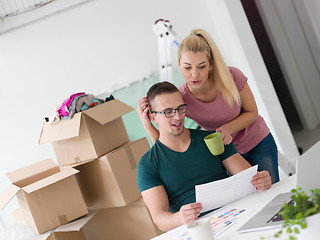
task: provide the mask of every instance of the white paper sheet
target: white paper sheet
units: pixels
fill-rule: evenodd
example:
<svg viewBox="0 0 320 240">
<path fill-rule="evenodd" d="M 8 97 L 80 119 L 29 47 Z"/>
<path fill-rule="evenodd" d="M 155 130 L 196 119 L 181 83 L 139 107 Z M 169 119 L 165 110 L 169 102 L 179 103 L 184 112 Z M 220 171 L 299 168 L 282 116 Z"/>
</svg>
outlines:
<svg viewBox="0 0 320 240">
<path fill-rule="evenodd" d="M 205 212 L 225 205 L 236 200 L 255 192 L 255 188 L 251 184 L 252 177 L 257 174 L 258 164 L 252 167 L 230 177 L 221 180 L 215 181 L 208 183 L 195 186 L 196 198 L 196 202 L 202 203 L 202 211 L 200 212 Z"/>
</svg>

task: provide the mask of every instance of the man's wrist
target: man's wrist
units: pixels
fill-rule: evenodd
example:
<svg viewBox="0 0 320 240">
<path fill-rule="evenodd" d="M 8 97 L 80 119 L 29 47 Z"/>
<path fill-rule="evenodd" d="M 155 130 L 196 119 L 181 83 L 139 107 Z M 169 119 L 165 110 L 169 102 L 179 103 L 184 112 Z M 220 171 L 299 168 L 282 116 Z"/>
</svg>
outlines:
<svg viewBox="0 0 320 240">
<path fill-rule="evenodd" d="M 183 217 L 182 217 L 180 212 L 180 211 L 173 214 L 175 219 L 175 223 L 177 227 L 180 226 L 184 224 Z"/>
</svg>

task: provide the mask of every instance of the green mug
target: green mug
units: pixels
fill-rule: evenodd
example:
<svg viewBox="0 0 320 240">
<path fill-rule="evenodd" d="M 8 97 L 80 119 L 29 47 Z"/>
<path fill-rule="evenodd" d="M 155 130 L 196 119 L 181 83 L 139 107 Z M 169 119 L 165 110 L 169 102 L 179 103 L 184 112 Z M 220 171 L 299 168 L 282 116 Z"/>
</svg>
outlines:
<svg viewBox="0 0 320 240">
<path fill-rule="evenodd" d="M 208 148 L 212 154 L 216 156 L 222 154 L 224 151 L 224 145 L 221 133 L 219 132 L 215 132 L 217 133 L 213 133 L 205 137 L 204 140 Z"/>
</svg>

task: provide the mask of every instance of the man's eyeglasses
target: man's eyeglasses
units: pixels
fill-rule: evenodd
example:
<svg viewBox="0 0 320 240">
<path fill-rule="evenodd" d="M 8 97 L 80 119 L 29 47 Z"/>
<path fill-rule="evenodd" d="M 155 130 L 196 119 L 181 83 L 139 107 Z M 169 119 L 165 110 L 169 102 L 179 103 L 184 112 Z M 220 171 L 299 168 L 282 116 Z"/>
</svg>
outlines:
<svg viewBox="0 0 320 240">
<path fill-rule="evenodd" d="M 174 109 L 167 109 L 163 111 L 152 111 L 150 110 L 151 113 L 162 114 L 163 114 L 168 118 L 174 117 L 176 113 L 177 110 L 180 114 L 183 114 L 187 112 L 188 108 L 187 104 L 183 104 L 184 105 L 180 105 L 178 108 Z"/>
</svg>

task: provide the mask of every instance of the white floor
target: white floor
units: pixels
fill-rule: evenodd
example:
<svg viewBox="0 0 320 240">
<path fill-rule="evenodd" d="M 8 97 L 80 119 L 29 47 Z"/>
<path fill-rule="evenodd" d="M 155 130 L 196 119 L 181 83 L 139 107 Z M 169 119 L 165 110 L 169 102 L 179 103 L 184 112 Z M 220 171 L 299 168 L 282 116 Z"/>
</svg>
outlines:
<svg viewBox="0 0 320 240">
<path fill-rule="evenodd" d="M 307 150 L 320 140 L 320 127 L 319 125 L 316 129 L 310 130 L 304 130 L 296 132 L 293 133 L 294 138 L 297 146 L 302 148 L 303 152 L 307 151 Z"/>
<path fill-rule="evenodd" d="M 319 141 L 320 141 L 320 126 L 315 129 L 311 130 L 302 130 L 294 132 L 293 131 L 293 136 L 295 140 L 296 144 L 298 148 L 301 148 L 303 154 L 305 152 L 311 147 Z M 288 177 L 286 173 L 279 167 L 279 171 L 280 179 L 284 179 L 284 178 Z"/>
</svg>

